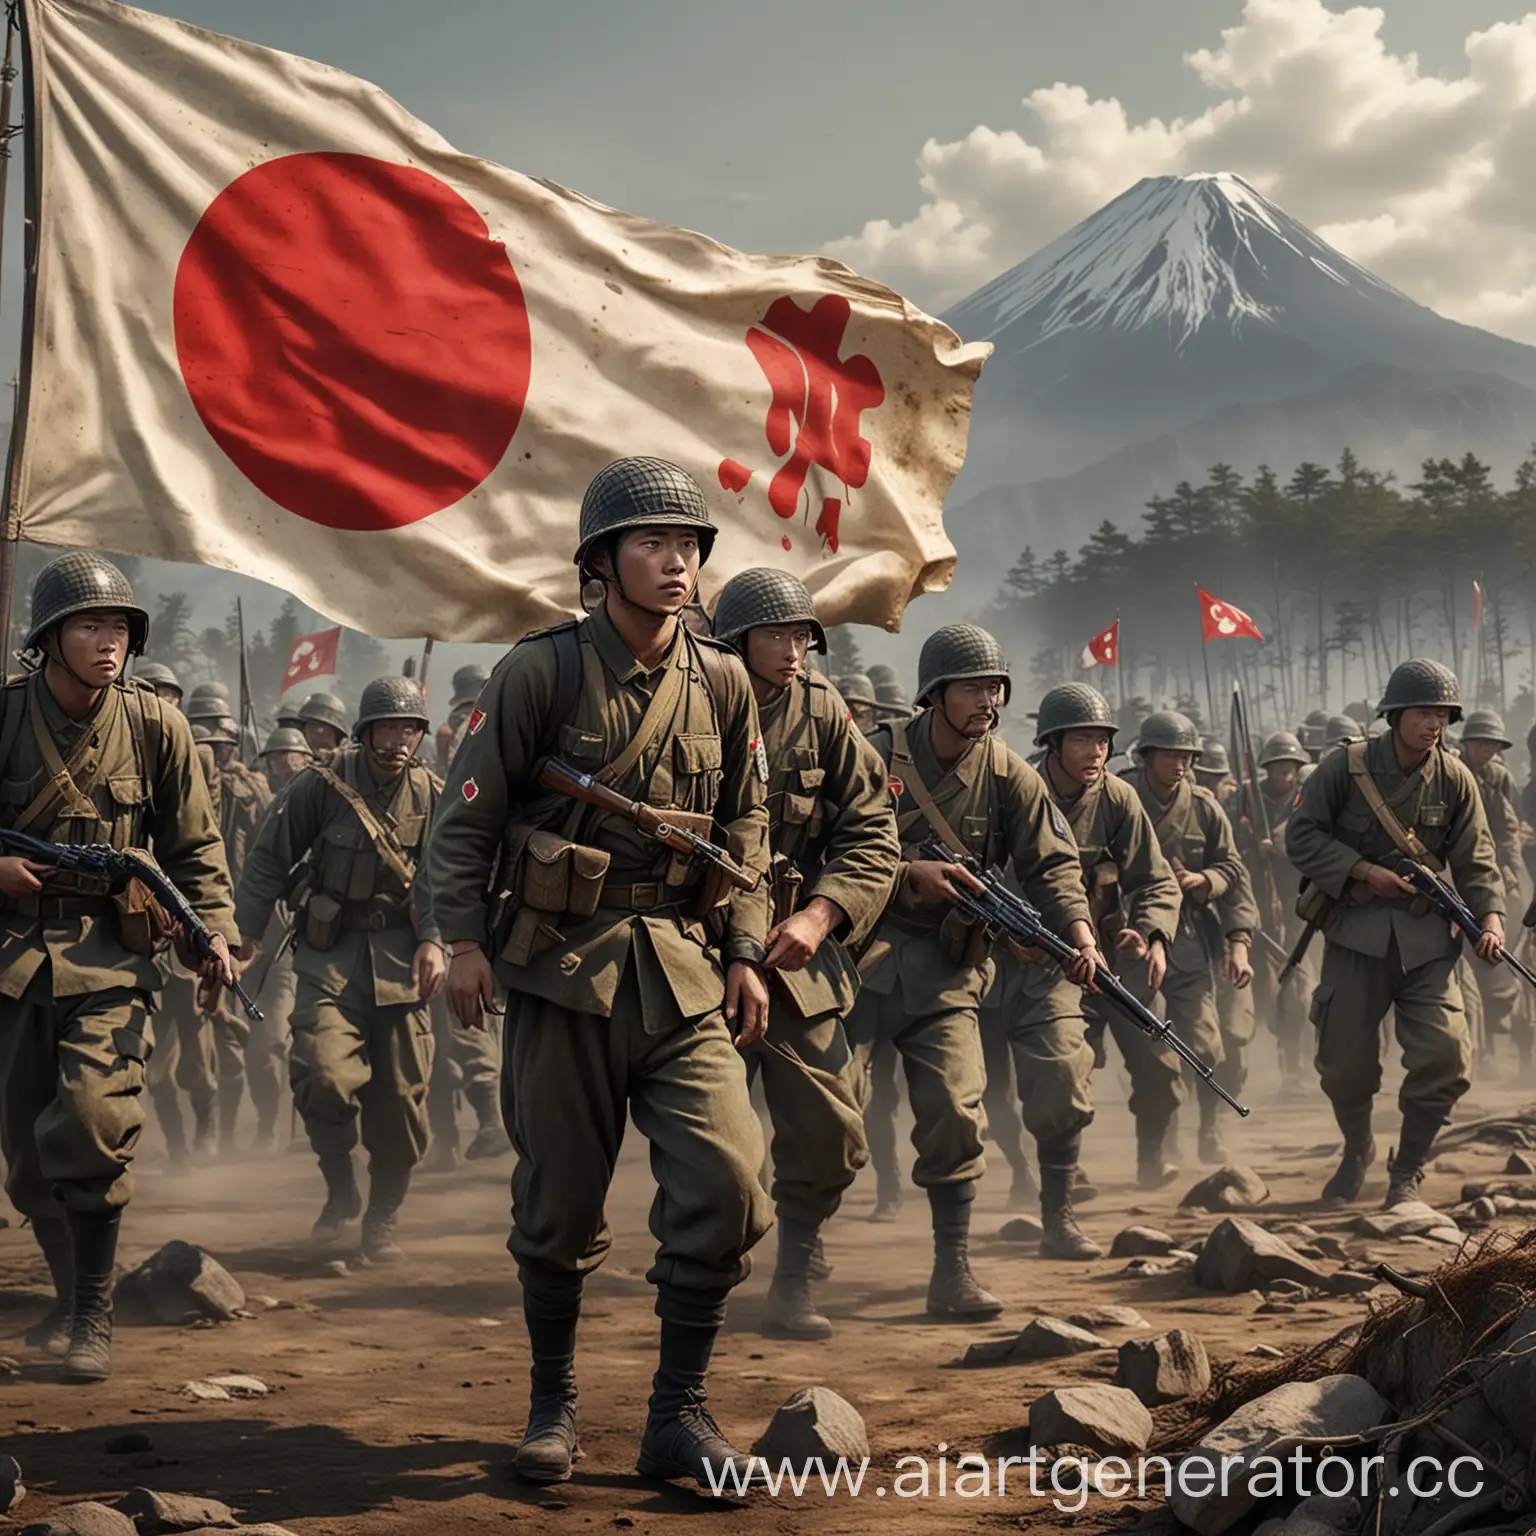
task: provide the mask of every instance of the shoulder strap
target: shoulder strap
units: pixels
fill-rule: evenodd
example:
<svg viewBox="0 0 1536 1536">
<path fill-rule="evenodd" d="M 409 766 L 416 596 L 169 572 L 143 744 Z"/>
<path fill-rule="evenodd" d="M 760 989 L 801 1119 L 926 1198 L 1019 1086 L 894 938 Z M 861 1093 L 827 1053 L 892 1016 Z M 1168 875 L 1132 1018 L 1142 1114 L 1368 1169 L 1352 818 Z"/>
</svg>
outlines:
<svg viewBox="0 0 1536 1536">
<path fill-rule="evenodd" d="M 676 655 L 667 667 L 630 740 L 616 757 L 593 776 L 608 787 L 620 783 L 638 765 L 674 714 L 684 687 L 685 669 Z M 593 668 L 602 665 L 595 655 L 585 657 L 585 664 Z"/>
<path fill-rule="evenodd" d="M 550 633 L 556 665 L 553 723 L 556 730 L 574 719 L 579 703 L 582 678 L 582 661 L 580 640 L 577 625 L 561 625 Z"/>
<path fill-rule="evenodd" d="M 136 758 L 145 792 L 145 801 L 151 812 L 154 808 L 155 786 L 158 780 L 163 732 L 163 717 L 160 698 L 150 689 L 135 684 L 124 689 L 124 702 Z M 155 706 L 149 705 L 152 698 Z"/>
<path fill-rule="evenodd" d="M 89 753 L 94 732 L 82 732 L 66 764 L 42 715 L 41 701 L 37 696 L 42 681 L 35 675 L 28 688 L 27 711 L 35 742 L 51 777 L 39 793 L 21 812 L 13 824 L 13 830 L 22 831 L 36 824 L 62 804 L 67 804 L 74 815 L 95 816 L 95 807 L 80 791 L 73 778 L 73 772 L 79 769 Z"/>
<path fill-rule="evenodd" d="M 1388 805 L 1366 766 L 1367 742 L 1349 743 L 1346 749 L 1349 771 L 1378 822 L 1401 853 L 1437 872 L 1444 870 L 1444 862 L 1426 847 L 1411 828 L 1407 828 Z"/>
<path fill-rule="evenodd" d="M 393 833 L 376 816 L 357 790 L 329 767 L 313 762 L 309 768 L 334 790 L 353 812 L 371 840 L 380 858 L 408 890 L 411 886 L 417 871 L 414 864 Z"/>
<path fill-rule="evenodd" d="M 28 709 L 26 684 L 19 686 L 6 685 L 0 692 L 5 704 L 3 725 L 0 725 L 0 776 L 8 765 L 18 739 Z"/>
<path fill-rule="evenodd" d="M 907 721 L 894 717 L 889 724 L 892 740 L 892 766 L 900 764 L 903 771 L 897 775 L 905 788 L 910 790 L 930 828 L 952 853 L 960 857 L 969 857 L 969 851 L 939 810 L 911 755 L 907 735 Z"/>
</svg>

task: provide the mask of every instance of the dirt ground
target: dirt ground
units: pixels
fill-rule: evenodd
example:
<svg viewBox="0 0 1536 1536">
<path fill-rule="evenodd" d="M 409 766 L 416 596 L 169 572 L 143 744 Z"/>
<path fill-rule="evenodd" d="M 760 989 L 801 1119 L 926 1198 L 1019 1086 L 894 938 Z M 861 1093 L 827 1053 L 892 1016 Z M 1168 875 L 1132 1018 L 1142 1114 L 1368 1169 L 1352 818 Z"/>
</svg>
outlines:
<svg viewBox="0 0 1536 1536">
<path fill-rule="evenodd" d="M 16 1337 L 42 1311 L 44 1275 L 30 1236 L 14 1216 L 0 1235 L 0 1348 L 22 1361 L 23 1379 L 0 1387 L 0 1449 L 19 1459 L 30 1494 L 11 1519 L 22 1526 L 72 1498 L 113 1498 L 134 1486 L 212 1496 L 234 1506 L 246 1522 L 274 1521 L 303 1536 L 380 1536 L 469 1531 L 685 1530 L 704 1514 L 738 1532 L 1005 1529 L 1098 1531 L 1125 1528 L 1145 1506 L 1100 1503 L 1070 1517 L 1011 1487 L 1007 1498 L 938 1496 L 939 1455 L 1023 1453 L 1028 1402 L 1053 1385 L 1111 1378 L 1114 1353 L 980 1371 L 955 1368 L 969 1342 L 1011 1335 L 1034 1315 L 1109 1303 L 1134 1305 L 1155 1328 L 1193 1328 L 1218 1362 L 1266 1342 L 1283 1348 L 1322 1339 L 1364 1312 L 1363 1297 L 1305 1304 L 1291 1316 L 1255 1315 L 1258 1296 L 1213 1297 L 1183 1278 L 1125 1279 L 1121 1260 L 1065 1265 L 993 1237 L 1006 1216 L 1007 1170 L 995 1155 L 977 1207 L 975 1261 L 980 1278 L 1008 1303 L 1003 1319 L 981 1327 L 932 1324 L 922 1310 L 930 1252 L 925 1201 L 911 1189 L 896 1225 L 870 1225 L 874 1175 L 866 1169 L 826 1239 L 835 1274 L 820 1290 L 838 1334 L 825 1344 L 772 1343 L 756 1332 L 775 1239 L 764 1240 L 756 1275 L 736 1293 L 711 1380 L 713 1409 L 738 1444 L 749 1445 L 792 1390 L 820 1382 L 843 1395 L 864 1414 L 874 1455 L 862 1495 L 753 1496 L 728 1503 L 639 1479 L 632 1470 L 656 1344 L 646 1219 L 651 1187 L 641 1138 L 631 1135 L 611 1206 L 616 1248 L 589 1290 L 578 1354 L 584 1457 L 571 1484 L 554 1491 L 519 1486 L 508 1468 L 526 1405 L 527 1357 L 513 1267 L 504 1250 L 509 1159 L 417 1181 L 404 1213 L 405 1266 L 328 1276 L 302 1241 L 321 1200 L 319 1177 L 307 1152 L 213 1167 L 189 1179 L 167 1176 L 153 1128 L 146 1135 L 120 1260 L 130 1266 L 173 1237 L 206 1246 L 256 1295 L 284 1304 L 249 1321 L 198 1329 L 120 1328 L 115 1378 L 97 1387 L 64 1386 Z M 1231 1152 L 1271 1182 L 1264 1219 L 1293 1215 L 1342 1234 L 1349 1220 L 1314 1206 L 1333 1127 L 1318 1094 L 1283 1100 L 1263 1083 L 1273 1060 L 1260 1037 L 1250 1120 L 1230 1130 Z M 1177 1212 L 1177 1200 L 1201 1170 L 1152 1197 L 1135 1191 L 1133 1139 L 1117 1072 L 1097 1078 L 1102 1108 L 1084 1159 L 1103 1192 L 1081 1214 L 1101 1242 L 1135 1219 L 1190 1237 L 1208 1231 L 1215 1218 Z M 180 1391 L 189 1379 L 230 1372 L 255 1374 L 272 1389 L 262 1401 L 192 1403 Z M 1506 1154 L 1491 1150 L 1454 1156 L 1428 1180 L 1426 1198 L 1449 1203 L 1463 1178 L 1498 1171 Z M 1530 1102 L 1508 1069 L 1482 1074 L 1458 1120 Z M 927 1456 L 934 1469 L 928 1498 L 889 1498 L 903 1455 Z M 1430 1269 L 1445 1252 L 1420 1242 L 1376 1243 L 1370 1249 L 1407 1271 Z M 1382 1154 L 1363 1209 L 1380 1202 L 1396 1101 L 1390 1090 L 1377 1101 Z M 151 1453 L 109 1455 L 105 1442 L 130 1429 L 150 1435 Z"/>
</svg>

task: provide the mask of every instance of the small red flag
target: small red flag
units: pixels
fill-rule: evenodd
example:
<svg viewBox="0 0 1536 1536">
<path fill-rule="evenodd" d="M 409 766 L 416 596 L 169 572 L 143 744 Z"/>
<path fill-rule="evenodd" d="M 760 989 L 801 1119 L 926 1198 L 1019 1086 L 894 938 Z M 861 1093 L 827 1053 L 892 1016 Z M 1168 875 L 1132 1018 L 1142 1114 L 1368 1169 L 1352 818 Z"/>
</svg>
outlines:
<svg viewBox="0 0 1536 1536">
<path fill-rule="evenodd" d="M 299 683 L 323 675 L 336 673 L 341 627 L 337 627 L 298 638 L 294 645 L 283 678 L 280 693 L 284 693 Z"/>
<path fill-rule="evenodd" d="M 1197 592 L 1201 608 L 1203 642 L 1219 639 L 1249 637 L 1263 642 L 1264 637 L 1248 614 L 1211 594 L 1197 585 Z"/>
<path fill-rule="evenodd" d="M 1100 665 L 1117 666 L 1119 658 L 1119 636 L 1120 620 L 1116 621 L 1091 639 L 1084 648 L 1079 659 L 1079 669 L 1086 670 Z"/>
</svg>

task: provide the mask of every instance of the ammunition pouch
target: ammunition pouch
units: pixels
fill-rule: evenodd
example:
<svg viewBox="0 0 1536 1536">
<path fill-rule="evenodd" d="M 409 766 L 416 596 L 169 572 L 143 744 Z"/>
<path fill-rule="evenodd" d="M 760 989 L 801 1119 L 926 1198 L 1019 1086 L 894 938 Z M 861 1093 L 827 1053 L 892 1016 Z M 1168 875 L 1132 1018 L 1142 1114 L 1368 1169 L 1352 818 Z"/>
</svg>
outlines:
<svg viewBox="0 0 1536 1536">
<path fill-rule="evenodd" d="M 579 845 L 555 833 L 523 824 L 510 830 L 503 857 L 503 900 L 492 937 L 499 957 L 512 966 L 526 966 L 540 954 L 564 941 L 559 924 L 567 918 L 579 922 L 592 918 L 599 909 L 611 860 L 609 852 Z"/>
<path fill-rule="evenodd" d="M 952 910 L 945 915 L 939 931 L 940 944 L 946 959 L 952 964 L 970 969 L 980 969 L 989 958 L 991 943 L 985 924 L 979 920 L 969 921 L 960 916 L 958 911 Z"/>
<path fill-rule="evenodd" d="M 341 934 L 341 903 L 327 891 L 311 891 L 304 905 L 304 942 L 312 949 L 334 949 Z"/>
<path fill-rule="evenodd" d="M 132 878 L 122 890 L 113 894 L 111 900 L 116 912 L 119 940 L 130 953 L 147 957 L 154 956 L 161 943 L 173 933 L 173 926 L 165 910 L 142 881 Z"/>
<path fill-rule="evenodd" d="M 1309 926 L 1326 933 L 1336 924 L 1340 909 L 1340 903 L 1304 878 L 1301 883 L 1294 909 L 1298 917 Z"/>
</svg>

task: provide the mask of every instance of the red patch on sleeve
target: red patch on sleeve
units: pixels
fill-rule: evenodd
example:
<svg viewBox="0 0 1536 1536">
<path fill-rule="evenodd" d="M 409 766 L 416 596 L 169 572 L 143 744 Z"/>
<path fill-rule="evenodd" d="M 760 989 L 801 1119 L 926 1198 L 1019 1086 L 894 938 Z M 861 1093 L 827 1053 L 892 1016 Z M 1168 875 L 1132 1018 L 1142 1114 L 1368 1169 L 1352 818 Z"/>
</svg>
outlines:
<svg viewBox="0 0 1536 1536">
<path fill-rule="evenodd" d="M 463 784 L 462 794 L 465 801 L 471 803 L 477 798 L 480 791 L 476 781 L 472 776 Z"/>
<path fill-rule="evenodd" d="M 468 720 L 467 730 L 469 735 L 476 735 L 486 720 L 486 714 L 476 707 L 472 712 Z"/>
<path fill-rule="evenodd" d="M 893 776 L 889 778 L 889 785 L 893 798 L 899 802 L 904 792 L 904 786 L 903 781 L 899 778 Z"/>
</svg>

